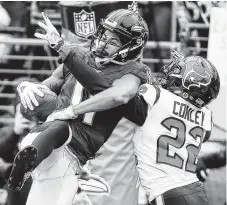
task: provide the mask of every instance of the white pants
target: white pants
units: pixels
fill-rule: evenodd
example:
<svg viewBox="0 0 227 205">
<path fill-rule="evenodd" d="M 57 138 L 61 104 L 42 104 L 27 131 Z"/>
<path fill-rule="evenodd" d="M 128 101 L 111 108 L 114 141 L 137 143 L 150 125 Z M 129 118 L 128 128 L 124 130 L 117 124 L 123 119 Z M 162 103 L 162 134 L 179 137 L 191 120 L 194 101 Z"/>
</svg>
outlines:
<svg viewBox="0 0 227 205">
<path fill-rule="evenodd" d="M 39 204 L 46 205 L 72 205 L 73 200 L 77 192 L 78 186 L 78 179 L 76 175 L 75 174 L 74 168 L 70 165 L 68 167 L 64 172 L 62 168 L 62 164 L 59 163 L 58 165 L 54 166 L 51 172 L 56 173 L 54 170 L 57 168 L 59 176 L 55 175 L 55 178 L 48 178 L 40 180 L 40 179 L 33 178 L 33 183 L 28 198 L 26 205 L 41 205 Z M 62 170 L 62 172 L 58 171 Z"/>
<path fill-rule="evenodd" d="M 77 192 L 78 186 L 78 178 L 75 174 L 80 167 L 78 162 L 65 148 L 67 143 L 68 144 L 71 139 L 71 133 L 69 138 L 65 144 L 61 147 L 53 151 L 48 158 L 47 158 L 34 170 L 32 174 L 33 182 L 27 201 L 26 205 L 62 205 L 60 204 L 68 205 L 72 205 L 73 198 Z M 24 139 L 21 144 L 21 148 L 25 147 L 32 144 L 32 143 L 40 133 L 29 133 Z M 63 191 L 67 186 L 67 192 Z"/>
<path fill-rule="evenodd" d="M 110 189 L 108 185 L 102 177 L 96 176 L 99 179 L 95 180 L 91 180 L 93 179 L 87 181 L 81 180 L 78 181 L 78 175 L 74 175 L 82 169 L 80 164 L 77 158 L 73 156 L 66 146 L 71 140 L 71 131 L 69 138 L 65 144 L 61 147 L 57 149 L 53 150 L 49 157 L 44 160 L 32 173 L 33 182 L 27 201 L 26 205 L 73 205 L 73 199 L 77 205 L 78 203 L 78 196 L 76 196 L 78 189 L 78 184 L 79 182 L 83 190 L 85 190 L 84 193 L 93 194 L 100 194 L 109 195 Z M 24 139 L 21 144 L 21 149 L 31 144 L 34 140 L 40 133 L 29 133 Z"/>
</svg>

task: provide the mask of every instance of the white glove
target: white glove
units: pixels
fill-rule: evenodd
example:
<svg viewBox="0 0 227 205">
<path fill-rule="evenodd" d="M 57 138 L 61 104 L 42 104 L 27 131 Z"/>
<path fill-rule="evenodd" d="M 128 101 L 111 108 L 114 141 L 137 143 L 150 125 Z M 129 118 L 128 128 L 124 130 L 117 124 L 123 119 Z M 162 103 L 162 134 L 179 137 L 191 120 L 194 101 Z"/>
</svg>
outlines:
<svg viewBox="0 0 227 205">
<path fill-rule="evenodd" d="M 17 88 L 18 93 L 20 97 L 21 102 L 23 106 L 25 109 L 29 108 L 30 110 L 34 110 L 33 103 L 36 107 L 40 105 L 39 104 L 34 94 L 35 94 L 41 97 L 44 97 L 44 93 L 40 90 L 41 88 L 48 89 L 50 89 L 45 85 L 34 83 L 33 83 L 26 81 L 24 81 L 18 85 Z"/>
<path fill-rule="evenodd" d="M 46 33 L 45 35 L 40 33 L 35 33 L 34 36 L 41 39 L 47 40 L 51 48 L 55 49 L 58 53 L 65 44 L 64 40 L 60 37 L 60 35 L 57 30 L 53 25 L 47 16 L 42 11 L 42 15 L 45 22 L 45 24 L 41 22 L 38 22 L 38 25 L 46 31 Z"/>
<path fill-rule="evenodd" d="M 65 109 L 60 111 L 56 111 L 54 112 L 50 115 L 48 117 L 46 121 L 47 122 L 53 121 L 56 120 L 68 120 L 77 118 L 77 115 L 74 114 L 74 111 L 72 105 L 70 106 Z"/>
</svg>

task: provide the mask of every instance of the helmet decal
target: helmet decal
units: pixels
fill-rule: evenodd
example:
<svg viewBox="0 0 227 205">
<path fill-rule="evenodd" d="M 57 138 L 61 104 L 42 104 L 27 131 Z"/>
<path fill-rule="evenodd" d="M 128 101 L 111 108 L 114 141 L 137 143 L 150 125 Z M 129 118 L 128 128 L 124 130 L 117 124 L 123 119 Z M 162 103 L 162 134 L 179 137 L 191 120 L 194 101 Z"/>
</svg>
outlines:
<svg viewBox="0 0 227 205">
<path fill-rule="evenodd" d="M 214 65 L 206 59 L 202 57 L 198 56 L 192 56 L 184 57 L 175 51 L 172 52 L 173 56 L 173 60 L 167 65 L 166 65 L 161 69 L 157 78 L 158 81 L 162 87 L 192 103 L 194 105 L 201 108 L 203 106 L 209 104 L 212 100 L 216 98 L 219 92 L 220 86 L 220 80 L 218 72 Z"/>
<path fill-rule="evenodd" d="M 128 9 L 137 13 L 138 13 L 138 5 L 137 1 L 133 1 L 131 5 L 128 5 Z"/>
<path fill-rule="evenodd" d="M 210 84 L 211 82 L 211 77 L 207 71 L 200 68 L 202 67 L 196 62 L 199 60 L 199 56 L 196 61 L 191 61 L 185 62 L 184 60 L 185 66 L 186 71 L 185 69 L 184 75 L 182 78 L 182 83 L 183 87 L 189 90 L 191 88 L 189 87 L 195 86 L 200 88 L 202 86 L 200 85 L 206 86 Z"/>
</svg>

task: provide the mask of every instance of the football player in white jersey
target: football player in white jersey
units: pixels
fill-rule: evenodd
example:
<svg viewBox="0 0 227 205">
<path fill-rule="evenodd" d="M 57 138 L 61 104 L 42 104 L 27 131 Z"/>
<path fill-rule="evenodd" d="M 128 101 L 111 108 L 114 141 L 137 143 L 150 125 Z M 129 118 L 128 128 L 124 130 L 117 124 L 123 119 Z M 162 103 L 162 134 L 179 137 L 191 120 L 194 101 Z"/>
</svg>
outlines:
<svg viewBox="0 0 227 205">
<path fill-rule="evenodd" d="M 198 156 L 202 142 L 206 141 L 210 135 L 212 127 L 212 112 L 205 106 L 218 96 L 220 84 L 219 76 L 215 67 L 207 60 L 198 56 L 183 57 L 174 52 L 174 60 L 168 65 L 163 68 L 157 80 L 161 83 L 162 88 L 151 85 L 145 85 L 140 87 L 140 93 L 149 105 L 148 116 L 143 126 L 138 128 L 133 140 L 138 161 L 138 169 L 142 185 L 146 190 L 151 204 L 182 205 L 193 205 L 197 204 L 200 205 L 207 204 L 206 198 L 202 190 L 202 185 L 198 180 L 195 173 Z"/>
<path fill-rule="evenodd" d="M 198 56 L 190 56 L 185 58 L 176 52 L 173 52 L 173 61 L 168 65 L 163 67 L 157 79 L 161 86 L 156 86 L 148 84 L 142 85 L 139 90 L 140 97 L 144 99 L 149 106 L 147 112 L 148 116 L 143 126 L 138 128 L 133 138 L 133 140 L 138 161 L 138 169 L 142 185 L 146 190 L 151 204 L 184 205 L 204 205 L 208 203 L 202 189 L 202 185 L 196 176 L 195 172 L 198 154 L 202 143 L 208 139 L 210 135 L 212 127 L 212 114 L 210 110 L 204 107 L 217 97 L 220 85 L 219 75 L 215 67 L 207 60 Z M 93 111 L 102 110 L 99 104 L 105 96 L 111 96 L 112 87 L 102 92 L 78 105 L 73 107 L 74 115 Z M 56 114 L 55 119 L 68 119 L 64 112 Z M 140 109 L 140 104 L 135 109 Z M 101 76 L 98 82 L 102 81 Z"/>
</svg>

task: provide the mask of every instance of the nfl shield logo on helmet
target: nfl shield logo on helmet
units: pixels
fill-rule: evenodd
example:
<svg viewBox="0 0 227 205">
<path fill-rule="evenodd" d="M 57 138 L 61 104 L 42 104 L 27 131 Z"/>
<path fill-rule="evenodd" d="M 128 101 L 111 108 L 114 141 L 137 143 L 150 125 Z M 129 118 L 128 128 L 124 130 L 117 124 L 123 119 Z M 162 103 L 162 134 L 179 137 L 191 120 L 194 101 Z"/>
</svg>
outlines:
<svg viewBox="0 0 227 205">
<path fill-rule="evenodd" d="M 96 29 L 95 15 L 94 11 L 89 13 L 83 10 L 79 13 L 75 13 L 74 11 L 74 17 L 75 31 L 76 35 L 80 36 L 81 37 L 87 38 L 95 33 Z"/>
</svg>

